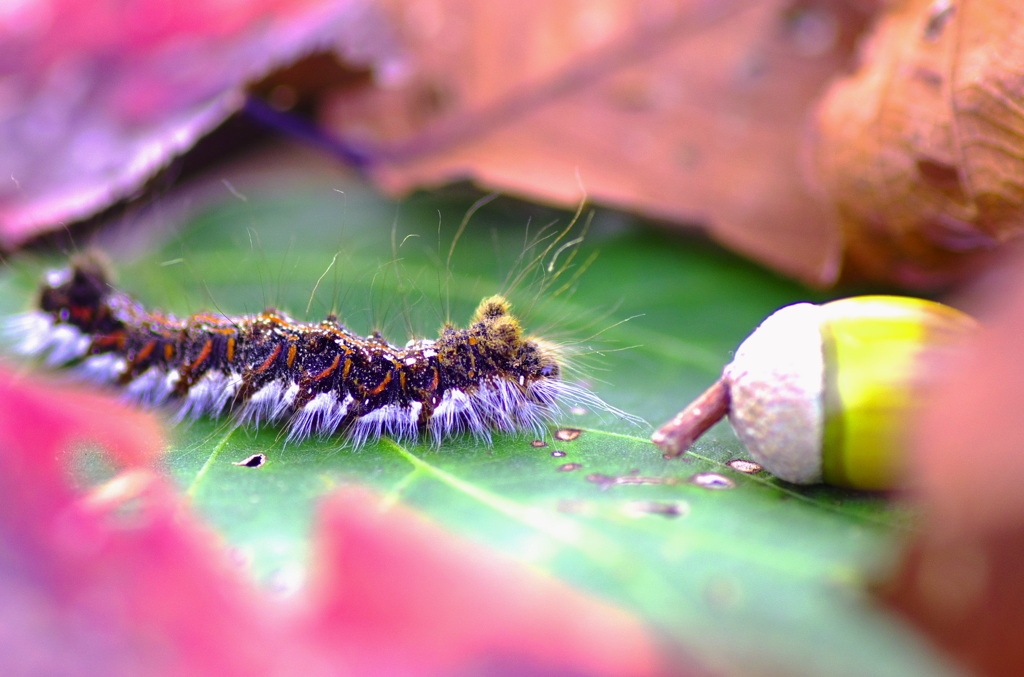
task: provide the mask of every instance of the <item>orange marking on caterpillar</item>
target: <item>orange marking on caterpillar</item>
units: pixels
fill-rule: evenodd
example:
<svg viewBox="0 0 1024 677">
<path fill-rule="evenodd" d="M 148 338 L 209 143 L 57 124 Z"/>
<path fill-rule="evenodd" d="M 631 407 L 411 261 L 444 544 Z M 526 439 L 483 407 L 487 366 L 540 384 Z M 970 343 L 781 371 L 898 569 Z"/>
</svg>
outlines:
<svg viewBox="0 0 1024 677">
<path fill-rule="evenodd" d="M 340 355 L 336 355 L 331 365 L 319 373 L 314 375 L 310 375 L 310 378 L 315 381 L 320 380 L 329 376 L 336 370 L 340 363 Z"/>
<path fill-rule="evenodd" d="M 157 340 L 151 340 L 144 345 L 136 354 L 133 360 L 134 363 L 141 363 L 150 357 L 157 344 Z"/>
<path fill-rule="evenodd" d="M 101 335 L 96 336 L 93 340 L 92 346 L 95 348 L 116 348 L 119 350 L 123 350 L 126 340 L 126 333 L 122 330 L 118 330 L 109 334 Z"/>
<path fill-rule="evenodd" d="M 203 345 L 199 355 L 197 357 L 188 367 L 189 371 L 194 371 L 210 356 L 213 346 L 213 339 L 208 339 Z"/>
<path fill-rule="evenodd" d="M 254 369 L 254 373 L 260 373 L 264 372 L 270 368 L 280 355 L 282 348 L 281 344 L 278 344 L 262 364 Z"/>
<path fill-rule="evenodd" d="M 392 372 L 388 372 L 387 374 L 380 384 L 377 385 L 374 389 L 370 391 L 369 395 L 378 395 L 383 392 L 386 387 L 392 379 Z"/>
</svg>

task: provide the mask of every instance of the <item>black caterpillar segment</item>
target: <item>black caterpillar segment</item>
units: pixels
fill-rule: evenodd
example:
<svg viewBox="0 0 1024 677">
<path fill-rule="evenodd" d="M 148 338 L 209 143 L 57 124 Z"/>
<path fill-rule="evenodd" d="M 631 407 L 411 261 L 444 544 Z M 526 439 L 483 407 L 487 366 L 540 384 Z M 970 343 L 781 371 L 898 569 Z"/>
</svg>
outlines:
<svg viewBox="0 0 1024 677">
<path fill-rule="evenodd" d="M 129 296 L 112 288 L 105 268 L 95 259 L 87 256 L 74 260 L 70 269 L 49 273 L 41 290 L 38 310 L 21 316 L 16 323 L 23 353 L 43 356 L 50 366 L 72 366 L 92 380 L 120 386 L 131 401 L 152 406 L 177 403 L 179 418 L 230 415 L 240 424 L 288 422 L 290 440 L 317 434 L 345 434 L 355 446 L 384 435 L 399 439 L 414 439 L 426 433 L 436 445 L 449 435 L 468 432 L 490 441 L 492 432 L 541 431 L 556 417 L 562 404 L 596 407 L 630 419 L 584 389 L 563 381 L 558 348 L 542 340 L 525 336 L 505 299 L 497 295 L 481 302 L 468 328 L 444 327 L 437 339 L 414 340 L 399 348 L 376 333 L 364 338 L 350 332 L 332 315 L 319 323 L 301 323 L 274 309 L 255 315 L 232 317 L 200 313 L 185 319 L 147 311 Z"/>
</svg>

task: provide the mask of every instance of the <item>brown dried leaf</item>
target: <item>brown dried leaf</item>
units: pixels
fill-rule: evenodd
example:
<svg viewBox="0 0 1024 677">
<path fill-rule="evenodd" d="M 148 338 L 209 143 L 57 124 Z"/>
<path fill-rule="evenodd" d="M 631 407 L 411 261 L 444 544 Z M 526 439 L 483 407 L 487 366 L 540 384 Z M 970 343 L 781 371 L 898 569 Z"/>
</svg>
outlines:
<svg viewBox="0 0 1024 677">
<path fill-rule="evenodd" d="M 948 0 L 916 0 L 892 5 L 864 50 L 866 65 L 854 76 L 836 84 L 823 101 L 818 113 L 819 137 L 815 152 L 818 179 L 835 205 L 845 239 L 848 260 L 857 273 L 913 285 L 939 283 L 972 258 L 964 254 L 984 252 L 1018 234 L 1024 221 L 1024 8 L 1018 3 L 1000 0 L 953 3 Z"/>
<path fill-rule="evenodd" d="M 841 3 L 779 0 L 757 3 L 650 0 L 620 0 L 583 4 L 523 0 L 512 5 L 474 0 L 388 1 L 397 28 L 414 57 L 387 87 L 336 97 L 324 113 L 328 125 L 346 138 L 390 148 L 373 168 L 373 176 L 394 192 L 471 177 L 483 185 L 572 206 L 584 190 L 592 199 L 681 223 L 704 223 L 719 240 L 786 272 L 823 284 L 836 276 L 840 251 L 838 233 L 800 175 L 799 159 L 806 114 L 827 78 L 846 63 L 865 16 Z"/>
</svg>

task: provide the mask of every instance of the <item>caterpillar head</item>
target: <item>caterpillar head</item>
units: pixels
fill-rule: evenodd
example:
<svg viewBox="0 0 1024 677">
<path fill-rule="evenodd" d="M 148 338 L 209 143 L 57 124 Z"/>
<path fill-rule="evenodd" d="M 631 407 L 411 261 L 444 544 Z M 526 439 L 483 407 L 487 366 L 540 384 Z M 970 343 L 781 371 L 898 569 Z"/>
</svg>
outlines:
<svg viewBox="0 0 1024 677">
<path fill-rule="evenodd" d="M 475 312 L 472 326 L 476 331 L 480 342 L 487 353 L 494 357 L 510 371 L 530 381 L 559 378 L 560 372 L 560 356 L 554 345 L 525 335 L 517 319 L 512 315 L 509 302 L 501 296 L 493 296 L 482 301 Z"/>
</svg>

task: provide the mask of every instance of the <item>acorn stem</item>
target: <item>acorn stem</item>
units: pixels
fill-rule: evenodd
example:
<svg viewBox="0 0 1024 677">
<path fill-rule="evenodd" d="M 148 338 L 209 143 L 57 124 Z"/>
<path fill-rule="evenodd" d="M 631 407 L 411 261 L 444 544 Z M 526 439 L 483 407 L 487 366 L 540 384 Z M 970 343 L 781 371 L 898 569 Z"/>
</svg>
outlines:
<svg viewBox="0 0 1024 677">
<path fill-rule="evenodd" d="M 666 458 L 677 457 L 682 454 L 702 435 L 729 412 L 731 398 L 728 385 L 720 378 L 671 420 L 655 432 L 650 440 L 662 450 Z"/>
</svg>

